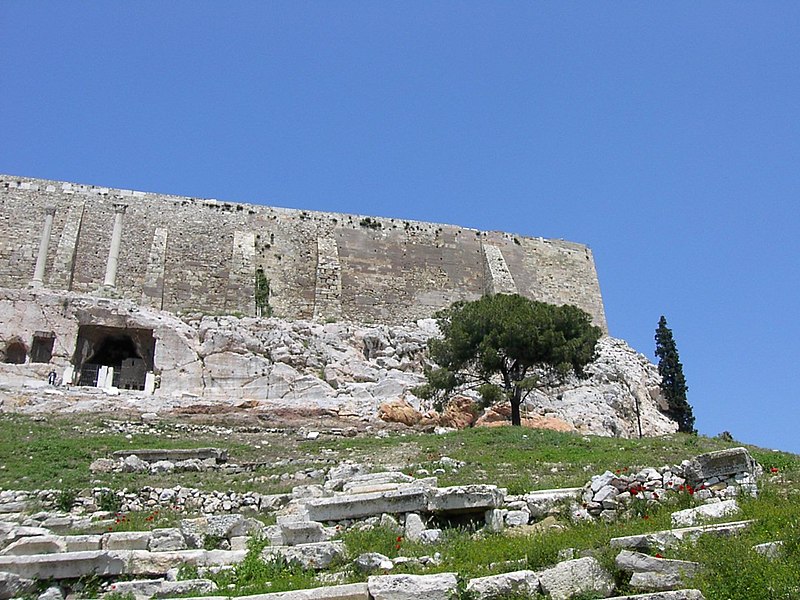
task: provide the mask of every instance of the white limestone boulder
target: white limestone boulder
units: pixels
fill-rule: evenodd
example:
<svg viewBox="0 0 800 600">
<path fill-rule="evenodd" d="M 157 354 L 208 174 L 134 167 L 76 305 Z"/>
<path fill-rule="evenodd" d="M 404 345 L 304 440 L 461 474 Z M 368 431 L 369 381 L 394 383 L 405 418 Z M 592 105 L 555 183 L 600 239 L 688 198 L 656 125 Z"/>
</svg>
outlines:
<svg viewBox="0 0 800 600">
<path fill-rule="evenodd" d="M 739 513 L 740 509 L 735 499 L 706 504 L 693 508 L 683 510 L 672 513 L 671 518 L 672 525 L 675 527 L 689 527 L 697 525 L 703 522 L 735 515 Z"/>
<path fill-rule="evenodd" d="M 539 590 L 539 578 L 537 573 L 529 570 L 518 571 L 471 579 L 468 583 L 466 589 L 468 593 L 473 594 L 479 599 L 489 599 L 512 595 L 517 596 L 535 596 Z"/>
<path fill-rule="evenodd" d="M 553 567 L 538 573 L 539 582 L 542 593 L 548 594 L 552 600 L 567 600 L 580 594 L 586 595 L 590 594 L 602 597 L 607 597 L 613 594 L 615 587 L 613 578 L 594 557 L 585 557 L 559 563 Z"/>
<path fill-rule="evenodd" d="M 368 587 L 370 596 L 375 600 L 417 600 L 422 597 L 428 600 L 451 600 L 457 591 L 457 579 L 455 573 L 441 573 L 430 575 L 393 575 L 373 576 L 368 579 Z"/>
</svg>

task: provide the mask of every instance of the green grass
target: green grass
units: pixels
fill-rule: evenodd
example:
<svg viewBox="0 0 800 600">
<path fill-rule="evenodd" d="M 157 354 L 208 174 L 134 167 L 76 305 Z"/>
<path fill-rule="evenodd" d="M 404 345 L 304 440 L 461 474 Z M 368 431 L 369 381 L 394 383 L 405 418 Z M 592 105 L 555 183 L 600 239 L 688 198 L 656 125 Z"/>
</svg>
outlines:
<svg viewBox="0 0 800 600">
<path fill-rule="evenodd" d="M 297 481 L 273 482 L 270 475 L 329 465 L 346 459 L 370 465 L 375 470 L 395 468 L 408 472 L 439 467 L 439 459 L 445 455 L 467 463 L 462 469 L 439 476 L 439 484 L 494 483 L 516 494 L 535 489 L 583 485 L 593 474 L 627 468 L 631 472 L 643 467 L 677 463 L 700 453 L 741 445 L 735 442 L 680 434 L 659 438 L 628 440 L 513 428 L 475 429 L 441 435 L 393 434 L 386 438 L 370 437 L 345 438 L 328 436 L 310 442 L 296 436 L 242 429 L 231 435 L 187 433 L 166 422 L 150 435 L 135 435 L 131 441 L 122 434 L 104 433 L 99 418 L 88 423 L 84 417 L 52 417 L 40 422 L 22 416 L 0 415 L 0 489 L 58 488 L 69 491 L 100 485 L 118 487 L 191 485 L 203 489 L 250 489 L 265 492 L 290 489 Z M 699 543 L 665 551 L 665 557 L 699 561 L 705 568 L 693 583 L 710 600 L 800 598 L 800 456 L 753 447 L 749 449 L 765 469 L 759 499 L 741 498 L 742 519 L 756 519 L 755 524 L 734 538 L 703 538 Z M 410 543 L 389 529 L 344 532 L 343 537 L 350 561 L 365 551 L 413 557 L 442 553 L 440 565 L 427 568 L 423 572 L 453 571 L 467 579 L 520 568 L 539 569 L 555 564 L 559 551 L 567 547 L 596 556 L 616 577 L 624 594 L 630 592 L 624 574 L 614 572 L 614 552 L 607 547 L 610 538 L 670 528 L 670 513 L 697 501 L 684 494 L 675 496 L 675 503 L 654 508 L 641 505 L 631 518 L 611 524 L 600 522 L 574 525 L 533 535 L 485 534 L 465 528 L 446 530 L 442 543 L 432 547 Z M 273 465 L 255 472 L 232 476 L 219 473 L 166 474 L 157 476 L 122 474 L 92 476 L 87 469 L 92 460 L 118 449 L 195 447 L 214 446 L 229 449 L 231 462 L 262 461 Z M 240 567 L 215 576 L 220 589 L 233 596 L 324 585 L 317 575 L 281 561 L 264 562 L 253 548 Z M 179 517 L 166 510 L 153 517 L 153 513 L 130 513 L 113 525 L 114 531 L 137 530 L 174 525 Z M 776 540 L 786 541 L 784 556 L 772 562 L 750 550 L 756 544 Z M 363 581 L 367 576 L 342 567 L 344 581 Z M 422 572 L 422 567 L 411 564 L 396 567 L 395 572 Z M 287 467 L 273 466 L 278 459 L 292 459 Z"/>
</svg>

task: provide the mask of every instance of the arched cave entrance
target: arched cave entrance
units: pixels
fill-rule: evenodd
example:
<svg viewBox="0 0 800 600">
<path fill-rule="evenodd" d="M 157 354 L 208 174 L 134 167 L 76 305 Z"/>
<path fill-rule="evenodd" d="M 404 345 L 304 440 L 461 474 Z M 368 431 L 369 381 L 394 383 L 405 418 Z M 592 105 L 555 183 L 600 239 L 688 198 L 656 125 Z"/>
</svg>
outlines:
<svg viewBox="0 0 800 600">
<path fill-rule="evenodd" d="M 7 344 L 5 350 L 5 358 L 4 362 L 11 364 L 23 364 L 26 362 L 27 354 L 27 350 L 24 344 L 18 339 L 12 339 Z"/>
<path fill-rule="evenodd" d="M 144 390 L 147 373 L 153 371 L 155 343 L 152 330 L 146 329 L 123 328 L 98 325 L 79 326 L 77 347 L 73 362 L 79 375 L 78 385 L 96 386 L 108 382 L 98 382 L 98 378 L 103 372 L 102 367 L 113 368 L 112 386 L 124 389 Z"/>
</svg>

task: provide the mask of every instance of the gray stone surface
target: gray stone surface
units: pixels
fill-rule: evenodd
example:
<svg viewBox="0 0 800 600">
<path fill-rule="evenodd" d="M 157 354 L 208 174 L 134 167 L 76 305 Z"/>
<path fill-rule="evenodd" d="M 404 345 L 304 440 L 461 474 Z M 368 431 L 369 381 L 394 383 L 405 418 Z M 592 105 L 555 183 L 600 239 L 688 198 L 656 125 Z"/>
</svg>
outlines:
<svg viewBox="0 0 800 600">
<path fill-rule="evenodd" d="M 735 499 L 701 505 L 697 507 L 683 510 L 672 513 L 671 518 L 672 525 L 675 527 L 687 527 L 694 526 L 706 521 L 723 518 L 735 515 L 739 513 L 740 509 Z"/>
<path fill-rule="evenodd" d="M 698 600 L 705 600 L 705 598 L 699 590 L 693 589 L 683 589 L 681 590 L 656 592 L 623 596 L 615 596 L 607 599 L 610 600 Z"/>
<path fill-rule="evenodd" d="M 277 555 L 283 556 L 289 562 L 296 561 L 305 568 L 317 570 L 326 569 L 336 560 L 342 560 L 345 556 L 345 548 L 342 541 L 329 541 L 316 543 L 302 544 L 294 546 L 268 546 L 262 552 L 262 556 L 266 561 Z"/>
<path fill-rule="evenodd" d="M 471 579 L 468 583 L 466 588 L 468 593 L 474 594 L 478 598 L 494 598 L 509 595 L 535 595 L 539 590 L 539 578 L 537 573 L 529 570 L 524 570 Z"/>
<path fill-rule="evenodd" d="M 738 447 L 699 455 L 690 461 L 685 470 L 687 480 L 693 485 L 713 477 L 725 478 L 740 473 L 756 473 L 759 467 L 747 449 L 743 447 Z"/>
<path fill-rule="evenodd" d="M 415 513 L 409 513 L 406 517 L 404 531 L 406 539 L 412 542 L 416 542 L 420 541 L 422 533 L 426 528 L 425 524 L 420 516 Z"/>
<path fill-rule="evenodd" d="M 428 489 L 413 487 L 383 493 L 379 492 L 339 496 L 328 498 L 311 499 L 304 502 L 309 519 L 322 522 L 378 516 L 384 513 L 400 513 L 417 512 L 427 509 Z"/>
<path fill-rule="evenodd" d="M 735 534 L 750 525 L 753 521 L 747 520 L 718 524 L 674 529 L 614 538 L 610 539 L 610 546 L 614 548 L 626 548 L 645 551 L 653 549 L 662 550 L 675 546 L 684 540 L 694 540 L 703 535 L 720 535 L 725 536 Z"/>
<path fill-rule="evenodd" d="M 542 592 L 550 595 L 551 600 L 569 600 L 572 596 L 593 594 L 602 597 L 610 597 L 615 588 L 613 578 L 600 564 L 594 557 L 584 557 L 559 563 L 553 567 L 538 573 L 540 587 Z"/>
<path fill-rule="evenodd" d="M 373 576 L 368 579 L 368 585 L 369 593 L 373 600 L 417 600 L 422 597 L 428 600 L 451 600 L 456 591 L 457 585 L 456 573 L 440 573 L 432 575 L 395 575 Z"/>
<path fill-rule="evenodd" d="M 96 193 L 99 188 L 0 175 L 0 238 L 16 250 L 0 261 L 0 287 L 25 288 L 34 271 L 45 207 L 56 206 L 44 284 L 48 288 L 92 292 L 103 282 L 114 214 L 114 200 L 124 199 L 128 207 L 124 216 L 116 292 L 126 299 L 178 312 L 202 307 L 209 312 L 254 314 L 254 272 L 260 267 L 270 281 L 270 306 L 279 316 L 295 319 L 326 315 L 361 322 L 410 322 L 427 317 L 457 299 L 476 298 L 494 288 L 497 278 L 486 266 L 484 256 L 501 256 L 510 277 L 517 282 L 518 292 L 546 302 L 576 304 L 589 312 L 600 327 L 606 328 L 603 306 L 591 251 L 584 245 L 438 224 L 247 205 L 146 193 L 131 198 L 118 189 Z M 206 232 L 216 232 L 211 240 Z"/>
<path fill-rule="evenodd" d="M 110 586 L 110 592 L 123 595 L 132 594 L 136 599 L 165 598 L 184 596 L 194 593 L 208 595 L 217 590 L 217 586 L 213 581 L 206 579 L 193 579 L 177 581 L 169 581 L 162 579 L 149 579 L 145 580 L 119 581 Z"/>
<path fill-rule="evenodd" d="M 615 563 L 619 570 L 633 573 L 629 584 L 636 589 L 652 591 L 673 590 L 683 587 L 686 579 L 694 576 L 700 568 L 699 564 L 694 562 L 659 558 L 650 556 L 642 553 L 623 550 L 616 556 Z"/>
<path fill-rule="evenodd" d="M 151 530 L 151 536 L 149 542 L 148 549 L 153 552 L 176 551 L 185 549 L 188 547 L 185 539 L 179 528 L 160 528 Z"/>
<path fill-rule="evenodd" d="M 774 541 L 760 544 L 754 546 L 753 550 L 765 557 L 772 559 L 779 558 L 783 550 L 784 542 L 782 541 Z"/>
<path fill-rule="evenodd" d="M 497 486 L 480 484 L 472 484 L 474 485 L 456 486 L 435 489 L 427 504 L 427 510 L 431 512 L 455 513 L 470 512 L 482 512 L 488 509 L 498 508 L 503 505 L 504 493 Z"/>
<path fill-rule="evenodd" d="M 25 596 L 33 591 L 36 585 L 32 579 L 23 578 L 16 574 L 0 570 L 0 600 L 8 600 L 12 598 Z"/>
</svg>

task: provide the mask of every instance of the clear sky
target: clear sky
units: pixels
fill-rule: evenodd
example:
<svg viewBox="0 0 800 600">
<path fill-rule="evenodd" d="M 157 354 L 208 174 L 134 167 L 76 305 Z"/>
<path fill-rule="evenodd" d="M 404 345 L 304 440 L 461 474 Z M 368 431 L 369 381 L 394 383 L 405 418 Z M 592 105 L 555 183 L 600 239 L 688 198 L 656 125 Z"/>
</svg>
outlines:
<svg viewBox="0 0 800 600">
<path fill-rule="evenodd" d="M 800 408 L 798 404 L 800 199 L 800 2 L 378 2 L 185 2 L 52 2 L 3 0 L 0 4 L 0 173 L 192 196 L 440 222 L 583 242 L 593 248 L 611 332 L 653 359 L 655 326 L 663 313 L 675 334 L 700 432 L 711 436 L 728 429 L 740 441 L 800 452 Z"/>
</svg>

